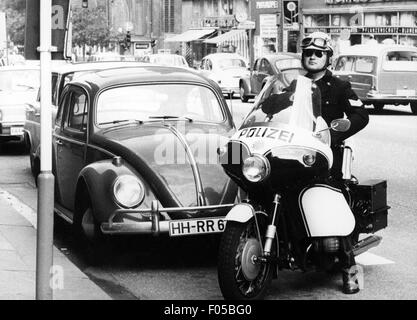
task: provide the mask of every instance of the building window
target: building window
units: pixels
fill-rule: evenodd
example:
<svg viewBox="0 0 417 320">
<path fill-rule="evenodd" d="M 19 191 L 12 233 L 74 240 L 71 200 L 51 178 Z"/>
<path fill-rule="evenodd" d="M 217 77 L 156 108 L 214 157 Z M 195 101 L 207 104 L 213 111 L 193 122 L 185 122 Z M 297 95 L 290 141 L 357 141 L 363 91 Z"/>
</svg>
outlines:
<svg viewBox="0 0 417 320">
<path fill-rule="evenodd" d="M 164 17 L 165 27 L 164 31 L 167 33 L 173 33 L 175 32 L 174 28 L 175 24 L 175 17 L 174 15 L 175 11 L 174 4 L 175 0 L 164 0 Z"/>
</svg>

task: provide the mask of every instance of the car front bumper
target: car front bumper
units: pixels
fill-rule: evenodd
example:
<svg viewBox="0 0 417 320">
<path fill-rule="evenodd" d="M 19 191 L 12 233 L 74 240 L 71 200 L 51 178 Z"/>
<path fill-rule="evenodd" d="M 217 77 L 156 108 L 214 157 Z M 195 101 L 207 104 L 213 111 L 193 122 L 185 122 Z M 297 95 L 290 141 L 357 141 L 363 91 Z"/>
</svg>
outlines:
<svg viewBox="0 0 417 320">
<path fill-rule="evenodd" d="M 150 234 L 154 235 L 167 234 L 171 236 L 177 236 L 172 233 L 172 224 L 175 223 L 177 224 L 182 222 L 187 223 L 194 222 L 210 220 L 220 220 L 224 218 L 224 216 L 207 216 L 195 218 L 168 220 L 161 220 L 162 216 L 161 213 L 163 212 L 168 214 L 171 213 L 188 211 L 197 212 L 207 212 L 224 209 L 232 208 L 234 204 L 213 205 L 209 206 L 186 207 L 164 208 L 160 208 L 157 201 L 153 201 L 151 209 L 118 209 L 111 215 L 107 222 L 101 223 L 101 231 L 105 234 L 126 234 Z M 221 233 L 222 231 L 217 228 L 210 228 L 210 230 L 204 230 L 204 232 L 192 232 L 176 235 L 190 235 L 214 233 Z M 132 215 L 143 214 L 150 215 L 150 219 L 147 221 L 137 221 L 139 220 Z M 120 220 L 121 217 L 124 222 L 116 222 L 113 220 Z"/>
<path fill-rule="evenodd" d="M 370 93 L 369 92 L 363 100 L 362 98 L 363 102 L 367 102 L 371 103 L 376 102 L 388 104 L 407 104 L 414 101 L 417 101 L 417 95 L 411 95 L 409 96 L 392 94 Z"/>
</svg>

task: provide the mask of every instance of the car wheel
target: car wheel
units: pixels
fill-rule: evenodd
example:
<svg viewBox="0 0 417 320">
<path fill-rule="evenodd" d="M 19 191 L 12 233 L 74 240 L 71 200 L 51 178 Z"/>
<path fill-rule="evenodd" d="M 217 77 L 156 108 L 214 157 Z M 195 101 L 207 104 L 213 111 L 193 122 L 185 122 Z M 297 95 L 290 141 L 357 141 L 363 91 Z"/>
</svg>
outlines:
<svg viewBox="0 0 417 320">
<path fill-rule="evenodd" d="M 25 153 L 29 153 L 30 151 L 31 146 L 29 136 L 26 132 L 24 135 L 23 145 L 24 151 Z"/>
<path fill-rule="evenodd" d="M 241 101 L 245 103 L 248 102 L 249 98 L 249 97 L 245 95 L 245 91 L 243 86 L 241 83 L 239 89 L 240 97 Z"/>
<path fill-rule="evenodd" d="M 36 187 L 38 186 L 37 182 L 37 178 L 40 173 L 40 162 L 39 158 L 37 158 L 33 157 L 30 153 L 30 164 L 32 175 L 33 175 Z"/>
<path fill-rule="evenodd" d="M 93 265 L 100 265 L 103 263 L 106 256 L 109 252 L 108 250 L 107 239 L 101 231 L 99 224 L 94 216 L 93 209 L 90 203 L 78 214 L 76 221 L 74 223 L 76 241 L 80 248 L 84 257 L 88 264 Z"/>
<path fill-rule="evenodd" d="M 381 103 L 374 103 L 373 106 L 375 110 L 379 112 L 382 111 L 385 106 L 385 104 Z"/>
<path fill-rule="evenodd" d="M 414 115 L 417 115 L 417 102 L 411 102 L 410 104 L 411 110 Z"/>
</svg>

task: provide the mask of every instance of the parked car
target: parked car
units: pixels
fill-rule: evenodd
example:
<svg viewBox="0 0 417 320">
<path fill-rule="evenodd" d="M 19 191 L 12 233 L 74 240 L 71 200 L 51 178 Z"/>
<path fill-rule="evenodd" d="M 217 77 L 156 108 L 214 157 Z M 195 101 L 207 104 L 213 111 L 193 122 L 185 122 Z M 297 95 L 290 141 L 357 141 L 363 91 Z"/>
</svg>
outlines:
<svg viewBox="0 0 417 320">
<path fill-rule="evenodd" d="M 71 221 L 86 245 L 99 251 L 102 235 L 127 234 L 166 234 L 172 237 L 177 236 L 199 235 L 222 232 L 224 225 L 223 217 L 236 199 L 237 188 L 224 172 L 217 159 L 217 148 L 224 145 L 229 137 L 236 131 L 226 102 L 217 86 L 211 81 L 194 72 L 173 68 L 149 65 L 135 68 L 113 69 L 94 72 L 81 76 L 67 84 L 62 92 L 53 135 L 53 167 L 56 182 L 55 197 L 55 211 L 66 220 Z"/>
<path fill-rule="evenodd" d="M 154 64 L 166 66 L 170 66 L 186 68 L 190 68 L 185 58 L 181 55 L 165 53 L 160 53 L 158 54 L 154 54 L 146 55 L 140 58 L 139 61 L 144 62 L 148 62 Z"/>
<path fill-rule="evenodd" d="M 233 53 L 215 53 L 207 55 L 203 58 L 200 64 L 199 69 L 201 73 L 208 78 L 213 80 L 218 83 L 223 93 L 231 98 L 239 92 L 239 79 L 248 74 L 248 65 L 244 57 Z"/>
<path fill-rule="evenodd" d="M 121 55 L 117 53 L 111 52 L 102 52 L 104 53 L 99 53 L 92 55 L 87 58 L 87 62 L 91 62 L 108 61 L 135 61 L 135 57 L 131 55 Z"/>
<path fill-rule="evenodd" d="M 51 72 L 52 90 L 51 94 L 52 110 L 52 122 L 53 124 L 56 114 L 60 95 L 65 85 L 66 84 L 79 76 L 92 71 L 114 68 L 137 66 L 141 65 L 144 63 L 132 62 L 94 62 L 90 63 L 53 63 L 51 66 Z M 37 100 L 27 105 L 26 112 L 23 119 L 24 123 L 23 130 L 24 130 L 29 151 L 30 163 L 31 170 L 36 182 L 36 178 L 40 171 L 40 95 L 37 90 Z"/>
<path fill-rule="evenodd" d="M 276 54 L 271 54 L 260 57 L 255 61 L 253 69 L 250 73 L 241 78 L 239 82 L 239 90 L 241 102 L 247 102 L 249 99 L 258 95 L 270 77 L 277 76 L 277 77 L 284 87 L 289 85 L 297 76 L 305 72 L 301 64 L 300 55 L 293 53 L 278 53 Z"/>
<path fill-rule="evenodd" d="M 355 91 L 364 104 L 373 106 L 377 111 L 381 111 L 386 104 L 399 105 L 406 105 L 410 103 L 411 110 L 413 114 L 417 114 L 417 48 L 412 46 L 392 45 L 377 44 L 372 46 L 366 45 L 355 45 L 346 50 L 337 57 L 334 64 L 334 74 L 342 79 L 350 81 Z"/>
<path fill-rule="evenodd" d="M 19 65 L 15 66 L 5 66 L 0 68 L 0 143 L 11 141 L 18 141 L 26 144 L 27 142 L 23 131 L 27 104 L 36 100 L 37 95 L 40 84 L 40 71 L 39 66 L 26 66 Z"/>
</svg>

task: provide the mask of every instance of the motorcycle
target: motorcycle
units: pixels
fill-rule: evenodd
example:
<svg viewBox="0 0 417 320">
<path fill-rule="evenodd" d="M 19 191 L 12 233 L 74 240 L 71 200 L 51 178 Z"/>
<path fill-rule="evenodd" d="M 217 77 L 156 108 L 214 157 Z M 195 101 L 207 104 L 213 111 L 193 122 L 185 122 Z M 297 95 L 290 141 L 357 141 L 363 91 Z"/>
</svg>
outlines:
<svg viewBox="0 0 417 320">
<path fill-rule="evenodd" d="M 277 278 L 279 270 L 285 269 L 306 271 L 313 270 L 337 270 L 341 237 L 351 236 L 355 256 L 360 254 L 379 244 L 382 238 L 374 233 L 387 226 L 386 180 L 373 180 L 360 184 L 351 172 L 352 150 L 348 145 L 344 145 L 343 174 L 343 183 L 334 185 L 330 182 L 328 173 L 333 161 L 330 130 L 347 131 L 351 125 L 348 119 L 335 119 L 329 127 L 321 116 L 320 90 L 307 77 L 298 76 L 295 92 L 281 92 L 273 109 L 264 105 L 263 101 L 280 86 L 278 79 L 271 79 L 265 86 L 240 128 L 223 148 L 218 150 L 220 160 L 225 171 L 239 186 L 244 195 L 240 203 L 235 204 L 226 216 L 226 226 L 219 243 L 218 268 L 218 280 L 221 291 L 225 299 L 251 300 L 263 298 L 272 278 Z M 369 236 L 360 238 L 361 233 Z"/>
</svg>

